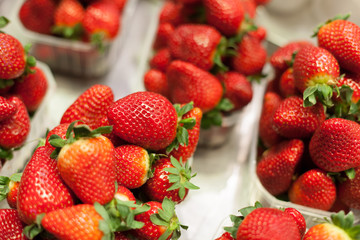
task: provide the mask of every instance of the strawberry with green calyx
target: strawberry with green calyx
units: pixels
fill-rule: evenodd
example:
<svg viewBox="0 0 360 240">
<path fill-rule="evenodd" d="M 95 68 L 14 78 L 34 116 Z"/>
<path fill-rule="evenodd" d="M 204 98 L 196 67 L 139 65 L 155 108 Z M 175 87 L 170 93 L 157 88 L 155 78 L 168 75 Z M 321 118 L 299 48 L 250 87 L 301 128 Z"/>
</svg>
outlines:
<svg viewBox="0 0 360 240">
<path fill-rule="evenodd" d="M 143 213 L 135 216 L 135 220 L 145 223 L 143 227 L 134 231 L 134 234 L 138 236 L 143 239 L 152 240 L 167 240 L 172 239 L 176 240 L 180 238 L 181 234 L 180 228 L 187 229 L 187 226 L 180 224 L 175 212 L 175 203 L 167 198 L 165 198 L 162 203 L 154 201 L 146 202 L 145 204 L 150 206 L 150 210 Z"/>
<path fill-rule="evenodd" d="M 67 131 L 65 140 L 59 136 L 55 135 L 50 136 L 49 140 L 50 144 L 56 148 L 50 156 L 57 159 L 57 166 L 60 174 L 65 182 L 82 202 L 91 204 L 98 202 L 101 204 L 105 204 L 111 200 L 115 193 L 115 182 L 116 178 L 114 160 L 113 155 L 114 147 L 109 139 L 101 135 L 112 132 L 112 126 L 100 127 L 92 131 L 87 125 L 82 125 L 74 126 L 77 122 L 73 122 L 69 127 Z"/>
<path fill-rule="evenodd" d="M 303 240 L 310 240 L 314 239 L 319 240 L 341 240 L 360 239 L 360 232 L 359 225 L 354 225 L 354 216 L 352 212 L 348 213 L 347 215 L 342 211 L 339 212 L 331 215 L 331 219 L 326 219 L 326 222 L 317 224 L 309 229 L 304 236 Z"/>
<path fill-rule="evenodd" d="M 161 202 L 166 198 L 170 199 L 177 204 L 183 201 L 187 195 L 189 190 L 190 189 L 195 190 L 200 188 L 190 182 L 190 179 L 197 175 L 191 173 L 191 168 L 188 162 L 184 163 L 180 160 L 178 160 L 171 156 L 170 158 L 163 158 L 155 162 L 153 166 L 153 175 L 145 184 L 143 188 L 146 194 L 151 200 Z"/>
<path fill-rule="evenodd" d="M 354 170 L 354 175 L 355 175 L 352 179 L 348 177 L 349 178 L 345 178 L 345 181 L 341 181 L 338 185 L 338 199 L 347 206 L 351 208 L 358 209 L 360 209 L 360 190 L 359 192 L 360 186 L 360 168 L 356 167 Z"/>
<path fill-rule="evenodd" d="M 17 197 L 18 189 L 22 173 L 17 173 L 15 174 L 14 174 L 9 177 L 4 176 L 0 176 L 0 201 L 4 200 L 6 197 L 8 203 L 11 208 L 16 209 L 17 201 Z"/>
<path fill-rule="evenodd" d="M 234 107 L 234 105 L 230 100 L 226 98 L 222 98 L 221 100 L 216 107 L 209 111 L 204 113 L 203 116 L 201 123 L 201 129 L 208 129 L 212 126 L 222 126 L 223 112 L 227 112 L 231 111 Z"/>
</svg>

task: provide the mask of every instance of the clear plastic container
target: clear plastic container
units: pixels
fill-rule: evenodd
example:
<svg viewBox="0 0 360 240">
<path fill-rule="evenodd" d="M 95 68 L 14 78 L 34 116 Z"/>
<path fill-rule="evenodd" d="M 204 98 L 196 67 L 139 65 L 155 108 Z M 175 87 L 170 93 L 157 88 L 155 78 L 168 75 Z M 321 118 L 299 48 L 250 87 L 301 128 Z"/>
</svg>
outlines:
<svg viewBox="0 0 360 240">
<path fill-rule="evenodd" d="M 122 14 L 121 27 L 117 36 L 114 40 L 105 44 L 105 48 L 103 52 L 98 51 L 93 45 L 79 41 L 74 41 L 60 38 L 49 35 L 41 34 L 26 29 L 22 24 L 18 17 L 18 13 L 23 1 L 14 1 L 15 6 L 11 18 L 10 31 L 9 33 L 15 36 L 23 43 L 33 43 L 29 53 L 34 56 L 40 61 L 45 62 L 54 72 L 77 77 L 92 78 L 102 77 L 108 72 L 117 60 L 121 50 L 123 40 L 126 36 L 128 29 L 131 25 L 130 23 L 137 4 L 137 0 L 128 0 Z"/>
</svg>

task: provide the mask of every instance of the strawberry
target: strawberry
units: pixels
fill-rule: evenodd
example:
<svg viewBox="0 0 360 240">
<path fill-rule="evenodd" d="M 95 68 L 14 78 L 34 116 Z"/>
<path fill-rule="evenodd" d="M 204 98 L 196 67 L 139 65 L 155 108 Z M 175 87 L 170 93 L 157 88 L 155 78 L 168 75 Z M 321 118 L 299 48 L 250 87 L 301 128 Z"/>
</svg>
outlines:
<svg viewBox="0 0 360 240">
<path fill-rule="evenodd" d="M 264 5 L 268 4 L 270 1 L 271 0 L 255 0 L 255 1 L 257 5 L 257 6 Z"/>
<path fill-rule="evenodd" d="M 116 178 L 114 160 L 114 147 L 109 139 L 101 135 L 101 133 L 107 133 L 111 132 L 111 127 L 105 127 L 96 129 L 92 131 L 88 126 L 84 125 L 74 126 L 75 122 L 70 125 L 66 135 L 66 141 L 59 136 L 53 134 L 50 138 L 50 143 L 57 148 L 51 156 L 57 158 L 57 167 L 61 176 L 64 181 L 73 191 L 80 200 L 84 203 L 93 203 L 97 202 L 101 204 L 105 204 L 111 200 L 115 193 L 115 182 Z M 74 131 L 74 137 L 72 135 Z"/>
<path fill-rule="evenodd" d="M 297 204 L 314 208 L 324 210 L 329 210 L 332 206 L 335 201 L 336 197 L 336 187 L 331 177 L 327 175 L 325 171 L 318 169 L 312 169 L 302 174 L 298 179 L 296 179 L 290 188 L 288 194 L 290 201 Z"/>
<path fill-rule="evenodd" d="M 132 192 L 127 188 L 124 186 L 119 185 L 117 191 L 114 196 L 114 198 L 123 201 L 131 201 L 136 202 L 136 199 Z"/>
<path fill-rule="evenodd" d="M 125 234 L 127 233 L 121 232 L 116 232 L 115 235 L 115 240 L 130 240 L 133 239 L 129 237 Z"/>
<path fill-rule="evenodd" d="M 168 48 L 164 48 L 159 50 L 155 53 L 155 54 L 150 60 L 149 64 L 151 69 L 157 69 L 163 72 L 166 72 L 166 70 L 172 59 L 171 60 L 171 55 L 169 50 Z"/>
<path fill-rule="evenodd" d="M 22 5 L 19 12 L 19 17 L 22 24 L 28 29 L 35 32 L 46 34 L 51 34 L 51 27 L 53 24 L 53 17 L 55 12 L 56 6 L 55 2 L 52 0 L 26 0 Z"/>
<path fill-rule="evenodd" d="M 0 122 L 13 116 L 17 111 L 17 106 L 13 104 L 13 103 L 9 101 L 5 98 L 0 96 Z"/>
<path fill-rule="evenodd" d="M 111 133 L 104 133 L 103 136 L 107 137 L 112 143 L 114 146 L 115 147 L 116 147 L 127 144 L 127 142 L 120 138 L 112 131 Z M 103 116 L 97 123 L 97 124 L 93 126 L 93 129 L 96 129 L 101 127 L 105 127 L 110 125 L 108 120 L 107 116 Z"/>
<path fill-rule="evenodd" d="M 218 77 L 220 81 L 224 84 L 225 92 L 224 97 L 229 99 L 234 106 L 235 107 L 231 111 L 239 110 L 246 106 L 252 100 L 253 94 L 252 86 L 245 76 L 239 73 L 233 71 L 229 71 L 219 76 Z"/>
<path fill-rule="evenodd" d="M 121 13 L 122 13 L 128 1 L 129 0 L 104 0 L 106 1 L 113 2 L 116 6 L 120 14 Z"/>
<path fill-rule="evenodd" d="M 280 96 L 274 92 L 267 92 L 264 96 L 262 112 L 261 113 L 259 123 L 259 136 L 262 142 L 265 146 L 265 147 L 269 147 L 276 144 L 280 142 L 282 138 L 273 128 L 273 116 L 276 110 L 280 104 L 282 100 Z"/>
<path fill-rule="evenodd" d="M 20 81 L 16 81 L 14 86 L 12 92 L 16 95 L 22 100 L 26 107 L 29 112 L 32 113 L 36 111 L 43 100 L 46 94 L 48 87 L 48 81 L 44 73 L 40 68 L 36 67 L 31 68 L 34 72 L 27 75 L 23 77 Z"/>
<path fill-rule="evenodd" d="M 354 72 L 359 72 L 360 64 L 360 55 L 359 51 L 360 47 L 360 27 L 353 22 L 349 21 L 345 19 L 341 19 L 331 20 L 327 22 L 323 25 L 319 27 L 317 34 L 317 38 L 319 46 L 326 49 L 333 54 L 338 61 L 341 67 L 349 71 Z"/>
<path fill-rule="evenodd" d="M 106 116 L 108 107 L 113 104 L 114 100 L 114 95 L 111 88 L 105 85 L 95 84 L 80 95 L 74 102 L 71 106 L 69 106 L 62 116 L 60 123 L 70 123 L 77 120 L 81 120 L 88 125 L 93 129 L 97 126 L 103 117 Z"/>
<path fill-rule="evenodd" d="M 221 59 L 222 49 L 221 45 L 225 44 L 220 33 L 214 28 L 208 25 L 202 24 L 182 24 L 176 28 L 170 37 L 168 41 L 168 47 L 172 57 L 175 59 L 177 59 L 191 63 L 204 70 L 210 70 L 216 63 L 222 66 Z"/>
<path fill-rule="evenodd" d="M 293 74 L 293 70 L 292 68 L 288 68 L 288 69 L 284 71 L 280 78 L 279 87 L 279 89 L 283 97 L 287 97 L 295 95 L 300 95 L 298 91 L 295 86 L 295 82 Z"/>
<path fill-rule="evenodd" d="M 170 37 L 175 30 L 175 27 L 170 23 L 164 22 L 166 23 L 161 23 L 159 24 L 156 32 L 155 39 L 153 44 L 153 48 L 156 50 L 160 50 L 162 48 L 166 48 Z"/>
<path fill-rule="evenodd" d="M 250 31 L 247 33 L 250 37 L 258 39 L 260 42 L 266 39 L 267 32 L 266 28 L 262 27 L 263 26 L 258 26 L 256 30 Z M 247 0 L 244 2 L 252 2 L 252 0 Z"/>
<path fill-rule="evenodd" d="M 189 189 L 200 189 L 188 181 L 197 174 L 191 176 L 191 167 L 187 164 L 185 165 L 173 157 L 169 158 L 162 158 L 156 161 L 152 167 L 153 171 L 153 175 L 145 184 L 143 188 L 145 193 L 151 200 L 161 202 L 166 198 L 170 199 L 177 204 L 184 200 L 188 193 Z"/>
<path fill-rule="evenodd" d="M 229 232 L 224 232 L 226 233 L 223 233 L 220 237 L 215 239 L 216 240 L 235 240 L 237 239 L 233 238 Z"/>
<path fill-rule="evenodd" d="M 144 85 L 146 90 L 148 91 L 157 93 L 162 95 L 167 98 L 169 98 L 169 88 L 167 79 L 165 73 L 159 70 L 155 69 L 151 69 L 145 73 L 144 78 Z"/>
<path fill-rule="evenodd" d="M 57 34 L 66 38 L 73 39 L 79 39 L 83 33 L 82 32 L 82 27 L 81 23 L 85 14 L 85 10 L 81 4 L 78 0 L 61 0 L 55 11 L 54 16 L 54 25 L 52 28 L 52 33 Z"/>
<path fill-rule="evenodd" d="M 340 118 L 333 118 L 325 121 L 322 124 L 316 131 L 312 137 L 309 146 L 310 154 L 313 161 L 318 167 L 326 171 L 335 172 L 345 171 L 351 168 L 359 166 L 360 162 L 360 125 L 353 121 Z"/>
<path fill-rule="evenodd" d="M 150 206 L 149 210 L 143 213 L 139 214 L 135 216 L 135 220 L 145 223 L 143 227 L 134 231 L 135 235 L 141 239 L 152 240 L 162 239 L 166 240 L 173 239 L 179 239 L 181 233 L 179 228 L 181 227 L 186 229 L 186 227 L 180 224 L 178 219 L 175 213 L 175 203 L 168 199 L 166 197 L 162 203 L 154 201 L 146 202 L 145 204 Z"/>
<path fill-rule="evenodd" d="M 360 190 L 359 192 L 360 186 L 360 168 L 356 166 L 355 171 L 355 177 L 352 179 L 347 178 L 345 181 L 339 183 L 338 188 L 338 196 L 339 200 L 347 206 L 351 208 L 358 209 L 360 209 Z"/>
<path fill-rule="evenodd" d="M 350 78 L 345 77 L 341 77 L 343 78 L 338 79 L 337 86 L 340 87 L 345 85 L 350 87 L 353 91 L 352 97 L 351 100 L 353 103 L 357 103 L 360 99 L 360 84 Z"/>
<path fill-rule="evenodd" d="M 17 208 L 19 212 L 19 216 L 22 221 L 28 224 L 34 223 L 36 218 L 37 214 L 44 213 L 74 205 L 74 200 L 70 191 L 61 178 L 56 166 L 57 164 L 50 156 L 52 149 L 48 148 L 44 146 L 37 149 L 26 166 L 22 175 L 18 191 L 18 195 Z"/>
<path fill-rule="evenodd" d="M 137 188 L 143 185 L 148 179 L 151 175 L 151 166 L 152 162 L 148 153 L 145 149 L 139 146 L 133 145 L 123 145 L 118 147 L 114 151 L 115 163 L 116 175 L 116 179 L 119 184 L 131 189 Z"/>
<path fill-rule="evenodd" d="M 11 239 L 18 240 L 25 240 L 29 239 L 24 236 L 23 231 L 24 225 L 19 218 L 17 210 L 11 209 L 0 209 L 0 239 L 3 240 L 7 240 Z"/>
<path fill-rule="evenodd" d="M 304 107 L 302 98 L 297 96 L 293 96 L 283 100 L 277 109 L 274 113 L 273 118 L 273 128 L 276 132 L 282 136 L 289 138 L 309 138 L 321 124 L 325 119 L 325 113 L 323 105 L 319 103 L 313 106 L 309 107 Z"/>
<path fill-rule="evenodd" d="M 205 9 L 206 15 L 206 19 L 208 24 L 213 26 L 219 30 L 223 34 L 226 36 L 231 36 L 235 35 L 240 31 L 244 18 L 245 13 L 242 5 L 240 1 L 234 0 L 204 0 L 203 2 Z"/>
<path fill-rule="evenodd" d="M 166 1 L 162 7 L 159 14 L 159 22 L 160 24 L 165 23 L 169 23 L 173 25 L 174 26 L 176 26 L 182 23 L 183 22 L 182 9 L 182 4 L 174 2 L 175 1 Z"/>
<path fill-rule="evenodd" d="M 255 0 L 241 0 L 240 2 L 244 10 L 245 16 L 250 17 L 248 18 L 254 19 L 256 15 L 256 10 L 257 6 Z"/>
<path fill-rule="evenodd" d="M 169 65 L 166 75 L 168 80 L 170 91 L 171 101 L 175 103 L 187 103 L 193 101 L 195 107 L 199 107 L 204 113 L 214 108 L 220 102 L 223 93 L 223 89 L 219 80 L 208 72 L 201 69 L 190 63 L 184 62 L 179 60 L 175 60 Z"/>
<path fill-rule="evenodd" d="M 273 195 L 278 195 L 287 191 L 290 186 L 292 182 L 292 179 L 296 169 L 299 164 L 304 151 L 304 143 L 300 140 L 296 139 L 292 139 L 292 140 L 280 142 L 280 143 L 273 146 L 267 151 L 264 152 L 261 158 L 256 167 L 256 172 L 259 179 L 265 189 Z"/>
<path fill-rule="evenodd" d="M 4 176 L 0 176 L 0 201 L 1 201 L 6 198 L 8 204 L 11 208 L 16 209 L 17 205 L 17 195 L 20 181 L 21 177 L 21 174 L 14 174 L 9 177 Z"/>
<path fill-rule="evenodd" d="M 266 62 L 267 53 L 265 49 L 257 38 L 253 38 L 245 35 L 242 40 L 237 46 L 236 54 L 231 60 L 232 67 L 238 72 L 247 76 L 260 74 Z"/>
<path fill-rule="evenodd" d="M 66 134 L 68 129 L 70 125 L 70 123 L 64 123 L 56 126 L 48 132 L 45 141 L 45 146 L 54 150 L 55 150 L 55 147 L 52 146 L 49 141 L 50 140 L 50 136 L 54 135 L 54 134 L 59 136 L 63 139 L 66 139 Z"/>
<path fill-rule="evenodd" d="M 309 229 L 304 236 L 303 240 L 330 240 L 334 239 L 339 240 L 346 240 L 355 239 L 359 235 L 359 231 L 358 226 L 354 226 L 354 217 L 352 212 L 346 215 L 342 211 L 331 215 L 331 221 L 327 220 L 326 222 L 316 224 Z"/>
<path fill-rule="evenodd" d="M 294 208 L 285 208 L 284 212 L 288 214 L 293 217 L 298 227 L 300 234 L 301 237 L 303 237 L 305 233 L 306 229 L 306 222 L 304 217 L 299 211 Z"/>
</svg>

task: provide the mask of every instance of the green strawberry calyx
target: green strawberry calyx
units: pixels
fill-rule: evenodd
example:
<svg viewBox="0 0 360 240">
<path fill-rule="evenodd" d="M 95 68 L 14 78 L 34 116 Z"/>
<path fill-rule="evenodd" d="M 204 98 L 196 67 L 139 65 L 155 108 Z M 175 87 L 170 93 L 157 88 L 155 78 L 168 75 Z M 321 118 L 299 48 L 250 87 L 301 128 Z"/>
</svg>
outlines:
<svg viewBox="0 0 360 240">
<path fill-rule="evenodd" d="M 326 21 L 326 22 L 319 25 L 318 25 L 314 31 L 313 35 L 310 37 L 315 37 L 319 34 L 318 33 L 323 26 L 332 22 L 336 20 L 347 20 L 350 16 L 350 14 L 345 14 L 347 15 L 337 15 L 333 18 Z"/>
<path fill-rule="evenodd" d="M 5 176 L 0 176 L 0 201 L 4 200 L 7 196 L 11 189 L 13 183 L 16 182 L 20 182 L 22 174 L 23 173 L 15 173 L 9 177 Z"/>
<path fill-rule="evenodd" d="M 217 46 L 213 59 L 214 65 L 211 70 L 212 73 L 224 72 L 228 71 L 228 67 L 223 63 L 222 58 L 222 57 L 226 55 L 228 45 L 227 40 L 225 37 L 221 37 L 219 44 Z"/>
<path fill-rule="evenodd" d="M 181 162 L 181 158 L 179 162 L 177 159 L 172 156 L 170 156 L 170 158 L 171 164 L 175 167 L 165 168 L 164 167 L 164 171 L 166 171 L 170 173 L 168 177 L 169 178 L 169 182 L 173 184 L 172 185 L 171 187 L 166 190 L 169 191 L 179 189 L 179 195 L 180 199 L 184 199 L 186 193 L 186 189 L 189 189 L 196 190 L 200 188 L 190 182 L 190 179 L 196 176 L 196 173 L 192 175 L 191 168 L 191 167 L 188 162 L 188 160 L 185 164 Z"/>
<path fill-rule="evenodd" d="M 228 112 L 230 111 L 234 108 L 234 104 L 227 98 L 222 98 L 216 107 L 209 111 L 203 114 L 203 116 L 201 122 L 201 128 L 204 129 L 208 129 L 212 127 L 213 126 L 222 126 L 223 112 Z"/>
<path fill-rule="evenodd" d="M 332 100 L 333 93 L 334 91 L 338 91 L 338 87 L 334 84 L 335 85 L 321 84 L 315 84 L 315 85 L 307 87 L 303 93 L 303 103 L 304 107 L 309 107 L 315 105 L 318 101 L 322 103 L 325 107 L 330 107 L 334 106 L 334 104 Z"/>
<path fill-rule="evenodd" d="M 186 230 L 188 227 L 181 224 L 180 223 L 176 215 L 175 210 L 175 203 L 169 199 L 168 198 L 164 198 L 161 209 L 158 209 L 158 213 L 155 213 L 150 216 L 150 219 L 153 224 L 166 227 L 166 231 L 160 236 L 158 240 L 167 240 L 170 235 L 171 239 L 175 240 L 180 238 L 181 234 L 181 230 L 180 229 L 182 228 Z"/>
<path fill-rule="evenodd" d="M 14 149 L 6 149 L 0 146 L 0 159 L 11 160 L 13 157 L 13 150 L 16 150 Z"/>
<path fill-rule="evenodd" d="M 8 25 L 9 21 L 10 23 L 9 19 L 4 16 L 0 16 L 0 28 L 3 28 Z M 0 32 L 2 32 L 1 30 Z"/>
<path fill-rule="evenodd" d="M 53 34 L 59 35 L 67 39 L 75 40 L 79 40 L 83 34 L 83 27 L 81 23 L 78 23 L 73 26 L 72 26 L 61 25 L 53 26 L 51 30 Z"/>
<path fill-rule="evenodd" d="M 44 229 L 43 228 L 41 224 L 41 222 L 45 215 L 45 213 L 41 213 L 43 214 L 38 214 L 34 223 L 25 227 L 23 231 L 23 234 L 29 239 L 34 239 L 35 237 L 36 236 L 43 232 Z"/>
<path fill-rule="evenodd" d="M 337 100 L 339 100 L 340 101 L 335 101 L 333 109 L 329 109 L 329 113 L 330 111 L 332 113 L 332 117 L 343 118 L 350 120 L 356 121 L 360 121 L 360 100 L 356 102 L 353 101 L 352 98 L 354 90 L 349 86 L 347 85 L 343 85 L 338 88 L 337 95 Z"/>
<path fill-rule="evenodd" d="M 334 214 L 331 215 L 331 223 L 327 218 L 327 222 L 329 222 L 342 229 L 346 232 L 351 239 L 360 239 L 360 225 L 353 225 L 354 221 L 354 216 L 353 212 L 350 211 L 349 213 L 345 215 L 344 211 L 339 211 L 338 213 Z"/>
</svg>

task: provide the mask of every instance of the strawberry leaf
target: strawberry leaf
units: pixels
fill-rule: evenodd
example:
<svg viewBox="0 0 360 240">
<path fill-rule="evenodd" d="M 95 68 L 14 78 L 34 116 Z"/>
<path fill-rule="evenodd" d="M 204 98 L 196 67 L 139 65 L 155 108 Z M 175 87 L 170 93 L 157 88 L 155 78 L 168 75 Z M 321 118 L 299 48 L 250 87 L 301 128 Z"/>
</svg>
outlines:
<svg viewBox="0 0 360 240">
<path fill-rule="evenodd" d="M 345 170 L 345 173 L 347 177 L 351 180 L 355 178 L 356 172 L 354 168 L 350 168 L 352 169 Z"/>
<path fill-rule="evenodd" d="M 9 178 L 5 176 L 0 176 L 0 201 L 5 200 L 10 190 L 9 188 L 10 178 Z"/>
<path fill-rule="evenodd" d="M 315 92 L 317 91 L 317 85 L 316 85 L 314 86 L 313 86 L 306 88 L 303 94 L 304 106 L 304 107 L 308 107 L 316 104 L 317 100 L 316 102 Z"/>
<path fill-rule="evenodd" d="M 10 22 L 9 19 L 3 16 L 1 16 L 0 19 L 0 28 L 3 28 Z"/>
<path fill-rule="evenodd" d="M 183 118 L 181 117 L 190 111 L 194 108 L 193 103 L 192 101 L 188 103 L 181 107 L 180 104 L 174 104 L 174 106 L 178 116 L 178 118 Z"/>
<path fill-rule="evenodd" d="M 10 176 L 10 180 L 14 182 L 20 182 L 22 175 L 22 173 L 15 173 Z"/>
<path fill-rule="evenodd" d="M 43 213 L 36 216 L 36 218 L 35 223 L 32 224 L 27 226 L 23 229 L 23 233 L 27 238 L 31 239 L 36 238 L 34 237 L 38 235 L 43 231 L 43 227 L 41 226 L 41 222 L 45 215 L 45 213 Z"/>
<path fill-rule="evenodd" d="M 11 149 L 5 149 L 0 146 L 0 159 L 11 160 L 13 157 L 13 150 Z"/>
<path fill-rule="evenodd" d="M 185 129 L 192 129 L 196 124 L 196 120 L 193 118 L 186 118 L 188 119 L 184 119 L 180 120 L 180 122 Z"/>
</svg>

